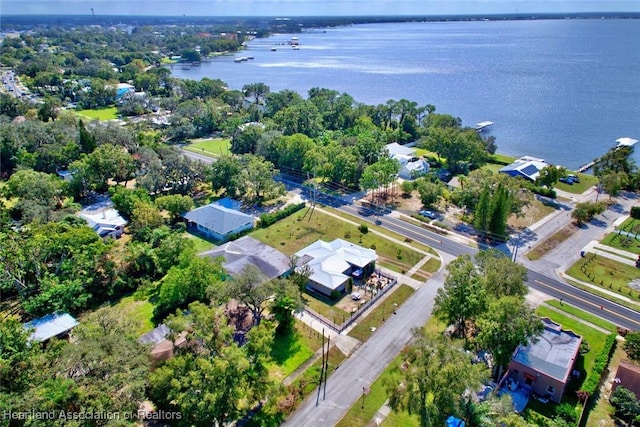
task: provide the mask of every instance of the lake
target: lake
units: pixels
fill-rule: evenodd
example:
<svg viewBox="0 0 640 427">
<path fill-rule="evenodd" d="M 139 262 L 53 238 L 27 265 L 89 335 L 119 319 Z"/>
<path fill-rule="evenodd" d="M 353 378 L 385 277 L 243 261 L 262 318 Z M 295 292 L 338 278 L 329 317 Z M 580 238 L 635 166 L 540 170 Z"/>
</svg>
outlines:
<svg viewBox="0 0 640 427">
<path fill-rule="evenodd" d="M 293 35 L 279 34 L 266 39 L 253 39 L 244 51 L 184 69 L 181 65 L 170 66 L 174 77 L 197 79 L 205 77 L 224 80 L 232 89 L 240 89 L 247 83 L 265 82 L 273 92 L 291 88 L 304 96 L 311 87 L 322 87 L 348 93 L 358 101 L 368 104 L 379 104 L 391 99 L 409 99 L 421 105 L 434 104 L 440 113 L 448 113 L 460 117 L 466 127 L 482 121 L 495 122 L 490 133 L 496 137 L 499 152 L 516 156 L 529 155 L 543 158 L 549 162 L 575 168 L 597 157 L 614 145 L 617 138 L 626 136 L 640 139 L 640 48 L 640 20 L 565 20 L 443 22 L 368 24 L 305 31 L 294 36 L 299 38 L 300 48 L 296 50 L 286 43 Z M 233 59 L 247 56 L 255 58 L 237 63 Z"/>
</svg>

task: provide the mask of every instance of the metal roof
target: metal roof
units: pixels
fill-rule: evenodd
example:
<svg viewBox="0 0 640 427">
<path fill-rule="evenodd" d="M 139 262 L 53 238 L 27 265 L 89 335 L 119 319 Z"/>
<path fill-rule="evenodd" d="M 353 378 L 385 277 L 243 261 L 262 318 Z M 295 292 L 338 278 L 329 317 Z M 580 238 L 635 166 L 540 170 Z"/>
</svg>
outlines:
<svg viewBox="0 0 640 427">
<path fill-rule="evenodd" d="M 54 314 L 50 314 L 23 324 L 24 329 L 33 329 L 33 332 L 29 338 L 29 340 L 36 341 L 45 341 L 53 337 L 61 334 L 67 332 L 79 324 L 77 320 L 67 313 L 58 313 Z"/>
<path fill-rule="evenodd" d="M 224 235 L 236 229 L 249 223 L 253 224 L 253 217 L 236 210 L 227 208 L 213 203 L 193 210 L 184 215 L 185 219 L 201 225 L 221 235 Z"/>
</svg>

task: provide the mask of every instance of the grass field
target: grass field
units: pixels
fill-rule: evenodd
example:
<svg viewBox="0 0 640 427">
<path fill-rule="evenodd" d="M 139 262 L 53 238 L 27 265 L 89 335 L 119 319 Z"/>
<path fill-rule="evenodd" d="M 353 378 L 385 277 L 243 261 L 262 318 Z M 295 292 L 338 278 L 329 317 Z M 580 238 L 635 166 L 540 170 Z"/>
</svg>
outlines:
<svg viewBox="0 0 640 427">
<path fill-rule="evenodd" d="M 106 107 L 108 108 L 96 109 L 88 109 L 76 111 L 76 114 L 85 118 L 103 121 L 117 119 L 118 117 L 118 113 L 116 107 Z"/>
<path fill-rule="evenodd" d="M 613 232 L 607 235 L 600 243 L 635 254 L 640 254 L 640 239 L 636 238 L 636 234 L 640 235 L 640 220 L 629 218 L 618 227 L 618 231 Z M 628 236 L 619 233 L 619 231 L 625 231 L 634 235 Z"/>
<path fill-rule="evenodd" d="M 285 336 L 276 335 L 272 349 L 271 354 L 274 361 L 269 368 L 270 374 L 277 380 L 282 380 L 293 372 L 316 352 L 321 346 L 321 336 L 316 332 L 300 321 L 296 319 L 296 333 Z"/>
<path fill-rule="evenodd" d="M 204 239 L 203 238 L 187 232 L 184 232 L 183 236 L 192 240 L 196 253 L 200 253 L 214 248 L 217 245 Z"/>
<path fill-rule="evenodd" d="M 384 385 L 385 380 L 391 376 L 394 370 L 398 369 L 402 360 L 402 355 L 398 355 L 385 370 L 374 382 L 370 387 L 369 392 L 357 401 L 336 425 L 336 427 L 357 427 L 366 426 L 388 398 Z"/>
<path fill-rule="evenodd" d="M 557 300 L 548 300 L 544 303 L 564 311 L 569 314 L 580 318 L 586 321 L 602 328 L 608 330 L 612 332 L 616 332 L 616 326 L 613 324 L 596 316 L 567 304 L 562 304 Z"/>
<path fill-rule="evenodd" d="M 214 138 L 212 139 L 194 139 L 187 145 L 183 148 L 186 150 L 198 153 L 202 153 L 216 157 L 223 155 L 230 154 L 230 148 L 231 144 L 230 139 Z"/>
<path fill-rule="evenodd" d="M 338 237 L 367 248 L 374 248 L 378 256 L 377 264 L 399 272 L 407 271 L 423 258 L 422 254 L 405 246 L 398 244 L 369 232 L 364 234 L 359 231 L 357 226 L 348 223 L 338 218 L 326 214 L 316 209 L 310 217 L 308 208 L 307 208 L 280 221 L 267 228 L 257 229 L 250 233 L 256 239 L 276 247 L 287 255 L 291 255 L 319 239 L 331 241 Z"/>
<path fill-rule="evenodd" d="M 638 292 L 628 286 L 631 281 L 635 279 L 640 279 L 640 269 L 629 265 L 623 264 L 603 256 L 598 256 L 592 253 L 588 253 L 566 271 L 568 275 L 582 281 L 594 283 L 602 286 L 620 294 L 625 296 L 634 297 L 638 297 Z"/>
<path fill-rule="evenodd" d="M 563 228 L 547 239 L 537 245 L 531 250 L 527 254 L 527 258 L 533 261 L 541 258 L 575 233 L 577 229 L 574 226 L 570 225 Z"/>
<path fill-rule="evenodd" d="M 371 330 L 372 327 L 378 328 L 383 324 L 385 320 L 392 316 L 394 305 L 399 309 L 406 299 L 410 297 L 414 292 L 413 288 L 404 284 L 400 284 L 397 288 L 388 295 L 383 302 L 365 316 L 358 319 L 356 326 L 347 334 L 364 342 L 370 337 L 373 332 Z"/>
<path fill-rule="evenodd" d="M 557 183 L 555 187 L 560 190 L 575 194 L 581 194 L 593 186 L 598 184 L 598 178 L 591 175 L 580 173 L 575 174 L 580 178 L 580 183 L 575 183 L 571 185 L 560 182 Z"/>
<path fill-rule="evenodd" d="M 333 301 L 320 295 L 317 293 L 312 293 L 306 292 L 305 294 L 306 304 L 310 309 L 335 323 L 336 325 L 340 325 L 349 317 L 350 313 L 348 313 L 344 310 L 336 306 L 336 305 L 340 300 Z M 350 298 L 350 295 L 346 295 L 342 298 Z"/>
<path fill-rule="evenodd" d="M 104 310 L 115 314 L 117 318 L 122 318 L 132 321 L 133 327 L 132 333 L 137 337 L 151 331 L 155 326 L 153 322 L 153 305 L 147 300 L 138 300 L 134 295 L 121 298 L 118 302 L 112 304 L 101 308 L 96 311 Z"/>
</svg>

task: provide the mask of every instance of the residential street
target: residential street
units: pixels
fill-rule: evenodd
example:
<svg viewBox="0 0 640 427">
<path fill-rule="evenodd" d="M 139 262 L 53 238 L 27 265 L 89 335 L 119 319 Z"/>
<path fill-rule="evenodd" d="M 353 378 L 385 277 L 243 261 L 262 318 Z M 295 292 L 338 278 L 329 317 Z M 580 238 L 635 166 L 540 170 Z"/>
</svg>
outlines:
<svg viewBox="0 0 640 427">
<path fill-rule="evenodd" d="M 436 291 L 444 282 L 444 269 L 442 269 L 418 290 L 397 310 L 397 314 L 392 316 L 351 357 L 345 360 L 327 382 L 326 393 L 326 400 L 321 400 L 316 408 L 316 392 L 312 393 L 303 403 L 297 411 L 289 417 L 284 425 L 293 426 L 315 426 L 322 427 L 334 425 L 357 400 L 362 398 L 362 389 L 369 386 L 384 370 L 391 361 L 401 350 L 412 336 L 412 329 L 424 325 L 430 316 Z M 444 263 L 450 262 L 454 258 L 444 254 Z"/>
</svg>

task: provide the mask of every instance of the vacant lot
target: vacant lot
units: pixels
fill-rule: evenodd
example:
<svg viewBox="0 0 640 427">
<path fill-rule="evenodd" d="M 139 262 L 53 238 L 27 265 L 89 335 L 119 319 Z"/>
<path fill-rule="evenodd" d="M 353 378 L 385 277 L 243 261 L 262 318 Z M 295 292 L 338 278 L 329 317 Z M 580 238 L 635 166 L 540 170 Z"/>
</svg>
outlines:
<svg viewBox="0 0 640 427">
<path fill-rule="evenodd" d="M 214 138 L 212 139 L 198 139 L 192 140 L 189 144 L 184 147 L 185 150 L 201 153 L 215 157 L 230 154 L 230 139 Z"/>
<path fill-rule="evenodd" d="M 331 241 L 338 237 L 363 247 L 375 249 L 378 256 L 377 264 L 399 272 L 406 272 L 423 258 L 422 254 L 408 247 L 398 244 L 369 232 L 364 234 L 354 225 L 335 217 L 316 210 L 311 213 L 308 207 L 278 222 L 267 228 L 254 230 L 251 235 L 257 239 L 276 247 L 287 255 L 291 255 L 319 239 Z"/>
<path fill-rule="evenodd" d="M 95 109 L 87 110 L 89 109 L 81 110 L 77 111 L 76 114 L 85 118 L 104 121 L 109 120 L 113 120 L 118 118 L 118 113 L 116 107 L 108 107 L 100 109 Z"/>
<path fill-rule="evenodd" d="M 601 243 L 612 247 L 630 252 L 634 254 L 640 254 L 640 241 L 637 236 L 640 236 L 640 220 L 628 218 L 624 223 L 620 225 L 616 231 L 607 235 L 601 242 Z"/>
<path fill-rule="evenodd" d="M 582 258 L 567 270 L 567 274 L 581 281 L 597 284 L 626 296 L 638 296 L 638 289 L 633 289 L 628 285 L 635 280 L 640 279 L 640 269 L 632 266 L 620 263 L 604 256 L 589 253 L 583 258 Z"/>
</svg>

